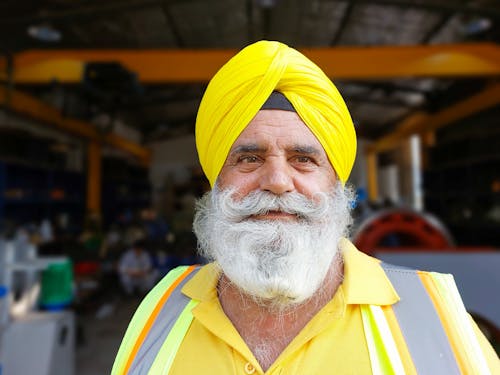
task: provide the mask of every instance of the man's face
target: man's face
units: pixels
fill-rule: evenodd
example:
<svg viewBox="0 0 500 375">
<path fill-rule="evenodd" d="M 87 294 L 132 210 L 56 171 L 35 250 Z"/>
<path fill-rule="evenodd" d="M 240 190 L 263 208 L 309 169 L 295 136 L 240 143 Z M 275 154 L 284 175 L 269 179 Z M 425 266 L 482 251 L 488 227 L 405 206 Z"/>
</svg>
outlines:
<svg viewBox="0 0 500 375">
<path fill-rule="evenodd" d="M 267 306 L 282 309 L 305 301 L 318 290 L 337 254 L 339 239 L 344 235 L 350 222 L 349 207 L 350 195 L 339 182 L 322 146 L 296 113 L 282 110 L 261 110 L 236 140 L 218 177 L 217 185 L 198 202 L 193 227 L 199 241 L 201 253 L 209 259 L 215 260 L 229 280 L 241 290 Z"/>
<path fill-rule="evenodd" d="M 260 110 L 239 136 L 233 145 L 218 178 L 217 185 L 222 190 L 229 187 L 235 187 L 237 196 L 243 197 L 254 191 L 266 191 L 279 195 L 290 192 L 298 192 L 311 199 L 318 192 L 327 192 L 331 191 L 336 181 L 336 175 L 321 144 L 314 135 L 295 112 L 279 110 Z M 276 212 L 271 212 L 266 215 L 266 219 L 277 219 L 287 215 Z"/>
</svg>

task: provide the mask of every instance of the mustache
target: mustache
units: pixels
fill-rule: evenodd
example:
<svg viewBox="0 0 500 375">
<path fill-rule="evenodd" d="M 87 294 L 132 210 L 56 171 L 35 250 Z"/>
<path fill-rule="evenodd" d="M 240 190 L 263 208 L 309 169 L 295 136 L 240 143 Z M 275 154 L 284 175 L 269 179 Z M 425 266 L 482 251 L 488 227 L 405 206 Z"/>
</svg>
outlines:
<svg viewBox="0 0 500 375">
<path fill-rule="evenodd" d="M 332 193 L 317 192 L 311 199 L 297 192 L 292 192 L 279 195 L 264 191 L 254 191 L 239 200 L 234 188 L 230 188 L 222 191 L 218 191 L 213 195 L 212 204 L 218 208 L 226 217 L 230 221 L 236 223 L 258 215 L 264 215 L 272 211 L 277 211 L 294 215 L 301 221 L 310 222 L 314 222 L 322 219 L 328 212 L 330 208 L 328 202 Z M 220 198 L 216 200 L 216 195 Z"/>
</svg>

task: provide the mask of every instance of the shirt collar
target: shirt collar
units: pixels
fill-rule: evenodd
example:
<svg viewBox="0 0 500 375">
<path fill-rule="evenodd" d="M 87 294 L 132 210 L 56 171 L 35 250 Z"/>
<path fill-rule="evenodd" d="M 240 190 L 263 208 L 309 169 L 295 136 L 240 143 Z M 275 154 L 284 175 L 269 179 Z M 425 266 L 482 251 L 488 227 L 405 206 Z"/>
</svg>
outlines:
<svg viewBox="0 0 500 375">
<path fill-rule="evenodd" d="M 217 299 L 217 285 L 221 272 L 220 268 L 215 263 L 211 263 L 204 266 L 186 283 L 182 289 L 182 293 L 193 299 L 200 301 L 207 301 Z"/>
<path fill-rule="evenodd" d="M 340 251 L 342 252 L 344 263 L 344 279 L 342 285 L 342 289 L 344 296 L 344 300 L 346 304 L 359 304 L 390 305 L 396 303 L 400 299 L 394 288 L 380 265 L 380 261 L 361 252 L 347 239 L 342 239 L 339 244 Z M 183 287 L 182 292 L 191 298 L 201 301 L 207 301 L 217 298 L 216 286 L 221 272 L 219 267 L 216 264 L 212 263 L 205 266 Z"/>
<path fill-rule="evenodd" d="M 380 265 L 380 260 L 379 260 L 359 251 L 351 242 L 346 239 L 342 239 L 339 244 L 339 247 L 342 252 L 344 261 L 344 271 L 343 290 L 346 304 L 392 305 L 397 302 L 400 298 Z"/>
</svg>

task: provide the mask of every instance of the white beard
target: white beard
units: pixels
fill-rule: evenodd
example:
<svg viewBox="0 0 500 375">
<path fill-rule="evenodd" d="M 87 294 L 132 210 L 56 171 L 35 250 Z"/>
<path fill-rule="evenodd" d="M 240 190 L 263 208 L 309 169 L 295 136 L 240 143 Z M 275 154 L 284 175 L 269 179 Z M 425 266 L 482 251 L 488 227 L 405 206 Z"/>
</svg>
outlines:
<svg viewBox="0 0 500 375">
<path fill-rule="evenodd" d="M 193 228 L 198 238 L 200 254 L 218 263 L 226 277 L 241 290 L 261 303 L 272 304 L 281 308 L 302 303 L 311 297 L 318 290 L 338 252 L 338 243 L 340 238 L 347 235 L 348 228 L 352 221 L 350 214 L 350 206 L 353 196 L 352 191 L 338 183 L 332 194 L 318 193 L 311 200 L 298 193 L 288 193 L 278 196 L 268 192 L 255 191 L 239 201 L 233 200 L 234 189 L 219 191 L 216 187 L 198 201 Z M 277 210 L 297 215 L 297 220 L 292 221 L 250 219 L 250 216 L 272 211 Z"/>
</svg>

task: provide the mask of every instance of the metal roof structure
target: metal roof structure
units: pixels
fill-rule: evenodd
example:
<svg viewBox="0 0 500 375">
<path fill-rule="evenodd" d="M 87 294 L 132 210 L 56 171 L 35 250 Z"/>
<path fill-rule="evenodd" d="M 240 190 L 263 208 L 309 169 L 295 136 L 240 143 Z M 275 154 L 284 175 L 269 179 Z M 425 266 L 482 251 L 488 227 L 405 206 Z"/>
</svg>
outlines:
<svg viewBox="0 0 500 375">
<path fill-rule="evenodd" d="M 197 108 L 206 84 L 206 79 L 143 79 L 146 71 L 179 75 L 182 69 L 209 74 L 212 70 L 209 59 L 215 56 L 211 51 L 229 54 L 259 39 L 279 40 L 300 50 L 324 51 L 324 61 L 332 65 L 332 78 L 345 98 L 360 136 L 375 140 L 390 134 L 405 120 L 418 113 L 437 113 L 485 89 L 497 80 L 500 70 L 500 54 L 496 43 L 500 40 L 500 2 L 496 0 L 442 0 L 438 2 L 427 0 L 353 0 L 349 1 L 309 0 L 139 0 L 85 1 L 69 0 L 22 1 L 7 0 L 0 3 L 0 79 L 7 90 L 19 90 L 61 110 L 67 116 L 81 120 L 103 131 L 112 131 L 113 121 L 117 119 L 138 129 L 146 141 L 170 138 L 193 132 Z M 388 74 L 396 69 L 408 51 L 425 55 L 425 51 L 444 48 L 449 45 L 457 45 L 446 68 L 450 72 L 431 73 L 427 70 L 412 66 L 404 73 Z M 172 54 L 150 66 L 146 54 L 152 51 L 164 51 Z M 45 59 L 46 65 L 31 69 L 20 62 L 35 58 L 31 51 L 39 53 L 39 65 Z M 79 51 L 88 54 L 77 67 L 69 57 L 64 60 L 61 56 Z M 186 64 L 182 52 L 198 52 L 202 54 L 191 64 Z M 99 58 L 104 51 L 109 54 L 119 50 L 131 53 L 123 58 L 113 57 Z M 480 46 L 480 55 L 468 50 L 468 46 Z M 467 65 L 477 69 L 474 73 L 460 71 Z M 336 64 L 341 58 L 336 51 L 346 54 L 346 62 Z M 352 68 L 351 74 L 335 74 L 342 69 Z M 140 68 L 129 67 L 135 57 Z M 368 70 L 369 76 L 361 78 L 361 73 Z M 439 54 L 430 57 L 439 61 Z"/>
</svg>

